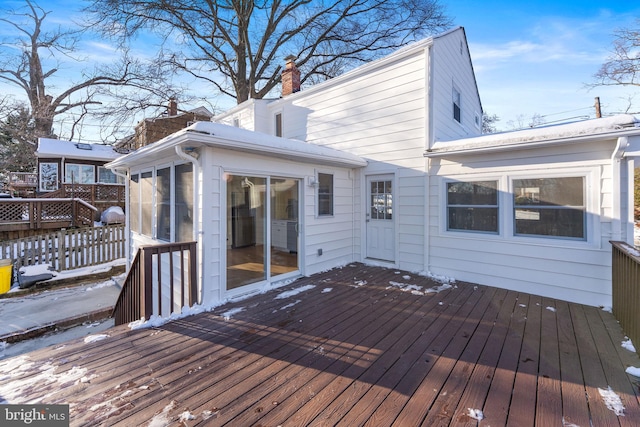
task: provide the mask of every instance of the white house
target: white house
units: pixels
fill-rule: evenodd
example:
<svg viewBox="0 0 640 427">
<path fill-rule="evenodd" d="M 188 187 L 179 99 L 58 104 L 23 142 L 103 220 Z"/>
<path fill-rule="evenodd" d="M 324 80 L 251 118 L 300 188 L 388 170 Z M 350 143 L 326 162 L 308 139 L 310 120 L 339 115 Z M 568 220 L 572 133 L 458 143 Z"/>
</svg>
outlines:
<svg viewBox="0 0 640 427">
<path fill-rule="evenodd" d="M 138 245 L 189 240 L 198 241 L 200 297 L 204 305 L 276 284 L 288 278 L 310 274 L 355 261 L 418 272 L 425 271 L 479 283 L 506 287 L 593 304 L 611 304 L 610 279 L 605 273 L 610 259 L 609 238 L 629 238 L 629 178 L 624 149 L 615 147 L 633 139 L 637 130 L 606 121 L 599 133 L 565 138 L 528 134 L 513 142 L 510 137 L 481 137 L 482 109 L 463 28 L 459 28 L 417 43 L 311 88 L 299 88 L 296 65 L 289 61 L 283 73 L 283 98 L 249 100 L 214 118 L 214 123 L 199 122 L 162 140 L 110 163 L 109 167 L 129 175 L 131 255 Z M 572 198 L 566 210 L 555 207 L 539 179 L 548 179 L 563 191 L 583 192 L 581 204 Z M 569 231 L 549 231 L 547 213 L 554 218 L 568 218 Z M 593 271 L 581 270 L 576 261 L 589 254 Z M 542 228 L 531 225 L 537 215 L 545 220 Z M 527 198 L 544 204 L 519 206 Z M 514 190 L 525 199 L 510 202 Z M 561 279 L 581 281 L 568 287 Z"/>
</svg>

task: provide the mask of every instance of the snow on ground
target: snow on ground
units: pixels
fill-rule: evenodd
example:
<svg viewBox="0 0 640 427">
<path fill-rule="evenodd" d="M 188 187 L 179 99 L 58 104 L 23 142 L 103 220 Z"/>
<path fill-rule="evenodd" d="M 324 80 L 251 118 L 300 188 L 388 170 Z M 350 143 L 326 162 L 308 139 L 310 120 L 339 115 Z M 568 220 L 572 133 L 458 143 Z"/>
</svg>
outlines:
<svg viewBox="0 0 640 427">
<path fill-rule="evenodd" d="M 625 372 L 629 374 L 640 378 L 640 368 L 630 366 L 630 367 L 627 368 Z"/>
<path fill-rule="evenodd" d="M 597 388 L 604 402 L 608 409 L 612 411 L 618 416 L 624 416 L 624 409 L 625 409 L 619 396 L 614 392 L 610 386 L 606 390 L 599 388 Z"/>
<path fill-rule="evenodd" d="M 315 288 L 315 285 L 313 285 L 309 284 L 309 285 L 302 286 L 288 291 L 283 292 L 279 294 L 274 298 L 276 299 L 285 299 L 294 296 L 311 289 Z"/>
<path fill-rule="evenodd" d="M 468 408 L 468 410 L 467 414 L 469 417 L 479 421 L 480 421 L 485 418 L 484 417 L 483 411 L 479 409 Z"/>
<path fill-rule="evenodd" d="M 62 331 L 54 332 L 35 338 L 14 343 L 0 342 L 0 359 L 13 357 L 44 348 L 54 346 L 58 349 L 64 347 L 63 343 L 95 333 L 104 331 L 114 326 L 114 319 L 107 319 L 100 322 L 92 322 Z"/>
<path fill-rule="evenodd" d="M 53 271 L 50 263 L 39 264 L 30 266 L 24 266 L 20 268 L 20 272 L 25 276 L 32 276 L 49 273 L 53 275 L 53 278 L 49 281 L 42 282 L 40 283 L 56 282 L 79 277 L 102 273 L 110 271 L 112 267 L 125 265 L 127 261 L 124 258 L 102 264 L 59 272 Z M 16 282 L 12 287 L 9 292 L 20 292 L 21 290 Z M 124 281 L 125 273 L 114 278 L 120 282 Z"/>
<path fill-rule="evenodd" d="M 330 288 L 325 288 L 320 292 L 323 293 L 328 293 L 332 291 L 334 289 L 332 288 L 328 287 Z"/>
<path fill-rule="evenodd" d="M 243 311 L 246 308 L 242 307 L 238 307 L 231 309 L 221 314 L 224 320 L 228 321 L 229 320 L 236 314 Z"/>
<path fill-rule="evenodd" d="M 626 340 L 622 341 L 622 347 L 629 351 L 636 353 L 636 350 L 630 338 L 626 337 L 625 336 Z"/>
</svg>

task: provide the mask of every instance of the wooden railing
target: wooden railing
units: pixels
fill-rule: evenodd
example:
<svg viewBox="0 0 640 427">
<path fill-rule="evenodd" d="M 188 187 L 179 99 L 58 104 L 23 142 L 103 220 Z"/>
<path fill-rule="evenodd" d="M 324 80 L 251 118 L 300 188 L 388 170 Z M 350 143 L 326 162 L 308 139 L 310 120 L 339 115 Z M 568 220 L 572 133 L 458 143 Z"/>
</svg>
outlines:
<svg viewBox="0 0 640 427">
<path fill-rule="evenodd" d="M 109 207 L 114 206 L 118 206 L 125 209 L 125 186 L 122 184 L 99 184 L 62 184 L 58 190 L 41 195 L 42 198 L 79 198 L 97 208 L 98 212 L 102 212 Z"/>
<path fill-rule="evenodd" d="M 0 259 L 11 259 L 17 267 L 41 264 L 50 264 L 55 271 L 64 271 L 106 263 L 119 259 L 125 258 L 125 246 L 126 242 L 124 225 L 110 225 L 111 226 L 81 228 L 61 230 L 20 239 L 5 241 L 0 241 Z"/>
<path fill-rule="evenodd" d="M 93 225 L 96 208 L 83 200 L 74 198 L 55 199 L 51 198 L 17 198 L 15 199 L 0 199 L 0 231 L 9 230 L 15 231 L 20 230 L 50 229 L 70 227 L 80 227 Z"/>
<path fill-rule="evenodd" d="M 619 322 L 625 334 L 629 337 L 637 348 L 640 344 L 640 251 L 624 242 L 612 241 L 612 282 L 613 314 Z"/>
<path fill-rule="evenodd" d="M 197 289 L 197 273 L 196 242 L 182 242 L 140 247 L 134 258 L 111 316 L 115 319 L 115 325 L 125 324 L 142 319 L 148 320 L 153 316 L 169 317 L 173 313 L 179 313 L 183 307 L 190 307 L 198 302 Z"/>
<path fill-rule="evenodd" d="M 38 184 L 38 177 L 36 173 L 18 172 L 10 172 L 8 176 L 8 189 L 13 196 L 20 197 L 35 197 Z"/>
</svg>

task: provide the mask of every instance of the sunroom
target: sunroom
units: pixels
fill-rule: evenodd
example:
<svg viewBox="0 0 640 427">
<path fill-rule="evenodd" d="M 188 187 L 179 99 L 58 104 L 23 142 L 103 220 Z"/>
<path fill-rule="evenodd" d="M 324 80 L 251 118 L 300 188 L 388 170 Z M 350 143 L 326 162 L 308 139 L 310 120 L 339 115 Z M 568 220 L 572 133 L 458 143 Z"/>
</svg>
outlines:
<svg viewBox="0 0 640 427">
<path fill-rule="evenodd" d="M 196 241 L 198 246 L 198 264 L 199 300 L 206 305 L 258 290 L 300 275 L 308 275 L 358 259 L 355 248 L 358 202 L 359 169 L 368 163 L 360 157 L 329 148 L 214 123 L 199 122 L 164 139 L 110 163 L 109 168 L 128 176 L 128 230 L 130 238 L 128 259 L 132 259 L 139 246 L 173 242 Z"/>
</svg>

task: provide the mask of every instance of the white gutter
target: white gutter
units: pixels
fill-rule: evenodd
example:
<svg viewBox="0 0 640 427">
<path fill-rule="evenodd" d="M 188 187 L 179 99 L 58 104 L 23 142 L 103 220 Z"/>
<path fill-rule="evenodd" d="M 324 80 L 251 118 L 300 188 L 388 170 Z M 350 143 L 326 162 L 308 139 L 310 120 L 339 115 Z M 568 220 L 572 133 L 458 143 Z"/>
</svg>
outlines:
<svg viewBox="0 0 640 427">
<path fill-rule="evenodd" d="M 175 145 L 175 154 L 182 159 L 192 163 L 193 167 L 194 190 L 193 193 L 194 206 L 193 211 L 193 228 L 192 233 L 197 246 L 198 271 L 199 285 L 198 287 L 199 291 L 198 303 L 202 303 L 203 293 L 203 269 L 204 264 L 203 260 L 204 246 L 204 239 L 202 239 L 203 232 L 200 228 L 200 194 L 198 185 L 200 177 L 200 170 L 201 166 L 197 158 L 184 152 L 181 145 Z"/>
<path fill-rule="evenodd" d="M 618 138 L 616 146 L 611 157 L 612 175 L 612 186 L 611 190 L 612 196 L 612 226 L 611 239 L 615 241 L 623 240 L 622 230 L 621 229 L 622 224 L 621 179 L 622 167 L 621 163 L 624 156 L 625 150 L 629 145 L 628 137 L 624 136 Z"/>
<path fill-rule="evenodd" d="M 638 135 L 638 129 L 591 134 L 582 136 L 573 136 L 561 138 L 538 140 L 519 140 L 499 145 L 480 145 L 482 144 L 455 147 L 455 144 L 450 147 L 428 150 L 424 153 L 424 157 L 437 158 L 474 154 L 480 154 L 504 151 L 516 151 L 533 149 L 541 147 L 605 140 L 610 139 Z M 446 142 L 441 143 L 446 145 Z"/>
</svg>

